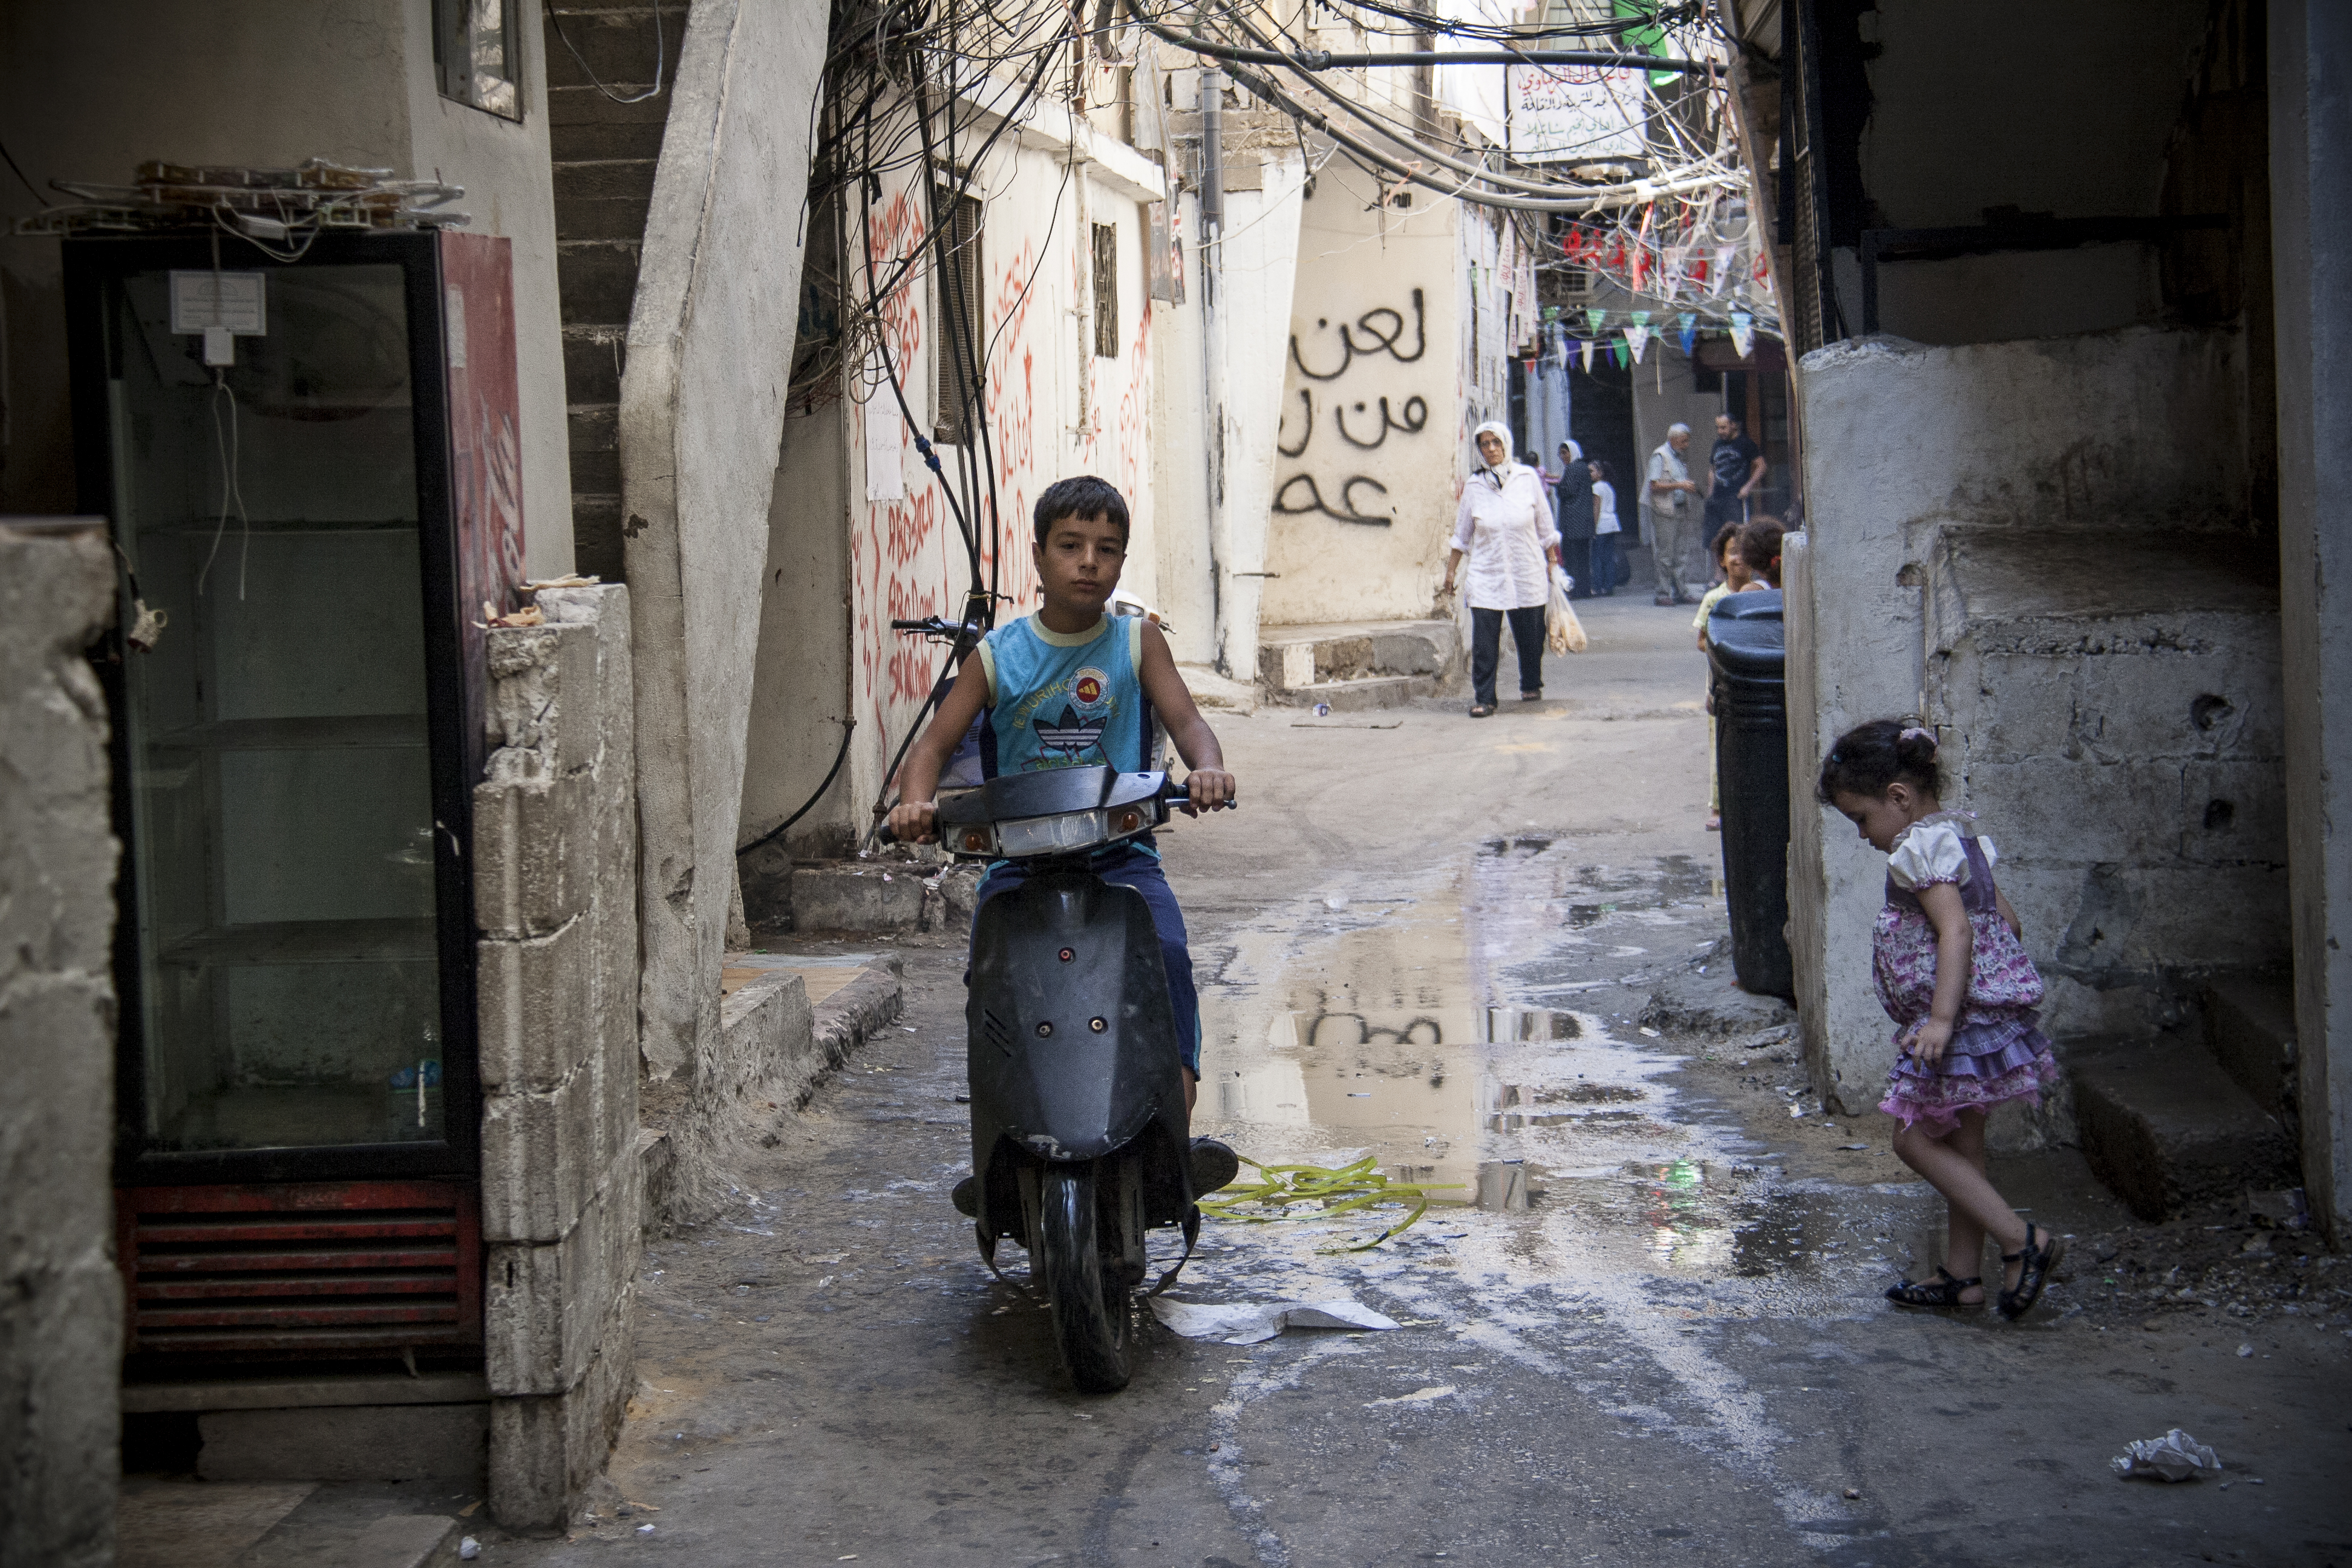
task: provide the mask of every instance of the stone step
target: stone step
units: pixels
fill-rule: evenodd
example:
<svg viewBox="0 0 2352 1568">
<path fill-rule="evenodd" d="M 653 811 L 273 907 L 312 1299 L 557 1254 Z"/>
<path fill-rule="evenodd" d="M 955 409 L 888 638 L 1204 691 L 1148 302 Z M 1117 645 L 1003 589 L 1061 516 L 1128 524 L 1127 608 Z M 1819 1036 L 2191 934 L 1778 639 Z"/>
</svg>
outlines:
<svg viewBox="0 0 2352 1568">
<path fill-rule="evenodd" d="M 1313 624 L 1261 627 L 1258 650 L 1259 683 L 1280 700 L 1293 700 L 1283 695 L 1307 688 L 1393 678 L 1419 679 L 1424 688 L 1415 695 L 1433 695 L 1460 673 L 1462 662 L 1458 629 L 1452 620 Z"/>
<path fill-rule="evenodd" d="M 2084 1043 L 2067 1049 L 2066 1061 L 2081 1146 L 2095 1173 L 2142 1220 L 2159 1221 L 2199 1203 L 2236 1196 L 2244 1190 L 2293 1186 L 2297 1181 L 2294 1143 L 2277 1118 L 2263 1110 L 2224 1072 L 2212 1055 L 2190 1039 L 2168 1036 L 2157 1040 Z"/>
<path fill-rule="evenodd" d="M 2292 984 L 2287 979 L 2263 976 L 2238 976 L 2214 981 L 2206 990 L 2207 1044 L 2224 1071 L 2266 1111 L 2287 1120 L 2294 1113 L 2297 1089 L 2296 1037 Z"/>
<path fill-rule="evenodd" d="M 163 1568 L 164 1564 L 235 1563 L 239 1568 L 304 1568 L 326 1563 L 343 1568 L 436 1568 L 458 1562 L 470 1522 L 457 1512 L 450 1486 L 309 1485 L 304 1483 L 216 1481 L 140 1478 L 125 1482 L 118 1512 L 116 1561 L 124 1568 Z"/>
<path fill-rule="evenodd" d="M 1421 698 L 1437 695 L 1437 683 L 1431 679 L 1402 677 L 1373 677 L 1362 679 L 1318 682 L 1279 689 L 1271 694 L 1272 700 L 1285 707 L 1311 707 L 1318 704 L 1328 705 L 1332 712 L 1355 712 L 1405 706 Z"/>
<path fill-rule="evenodd" d="M 964 862 L 949 866 L 894 859 L 799 862 L 792 869 L 790 919 L 793 931 L 963 931 L 968 928 L 982 868 Z"/>
</svg>

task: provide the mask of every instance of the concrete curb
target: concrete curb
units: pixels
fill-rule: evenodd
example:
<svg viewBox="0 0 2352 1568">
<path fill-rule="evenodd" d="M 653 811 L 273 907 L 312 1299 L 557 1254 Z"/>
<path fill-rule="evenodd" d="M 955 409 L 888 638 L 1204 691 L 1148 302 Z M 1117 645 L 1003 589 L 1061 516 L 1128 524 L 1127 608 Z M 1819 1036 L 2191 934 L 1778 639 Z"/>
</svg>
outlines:
<svg viewBox="0 0 2352 1568">
<path fill-rule="evenodd" d="M 894 953 L 863 968 L 856 978 L 816 1005 L 813 1029 L 816 1066 L 791 1102 L 795 1110 L 804 1106 L 829 1073 L 839 1066 L 879 1027 L 898 1016 L 904 1002 L 903 960 Z"/>
</svg>

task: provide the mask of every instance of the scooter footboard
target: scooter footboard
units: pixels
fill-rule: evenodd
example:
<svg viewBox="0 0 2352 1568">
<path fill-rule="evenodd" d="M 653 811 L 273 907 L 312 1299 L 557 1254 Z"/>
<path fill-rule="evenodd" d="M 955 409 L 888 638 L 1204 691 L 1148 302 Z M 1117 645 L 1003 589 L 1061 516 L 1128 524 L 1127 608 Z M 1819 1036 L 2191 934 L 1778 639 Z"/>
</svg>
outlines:
<svg viewBox="0 0 2352 1568">
<path fill-rule="evenodd" d="M 1191 1207 L 1182 1070 L 1157 931 L 1141 895 L 1084 873 L 1046 872 L 987 900 L 975 919 L 967 1016 L 974 1170 L 980 1175 L 982 1230 L 1013 1236 L 1020 1223 L 1016 1184 L 995 1170 L 1009 1149 L 1025 1159 L 1049 1163 L 1095 1160 L 1132 1144 L 1144 1151 L 1148 1223 L 1174 1223 Z"/>
</svg>

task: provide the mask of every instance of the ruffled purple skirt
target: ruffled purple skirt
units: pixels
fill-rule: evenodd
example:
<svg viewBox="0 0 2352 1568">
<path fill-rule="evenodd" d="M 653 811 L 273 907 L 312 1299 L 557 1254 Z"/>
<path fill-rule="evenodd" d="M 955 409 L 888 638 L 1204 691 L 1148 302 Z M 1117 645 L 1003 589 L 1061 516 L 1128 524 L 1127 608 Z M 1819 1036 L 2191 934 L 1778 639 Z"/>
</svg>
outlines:
<svg viewBox="0 0 2352 1568">
<path fill-rule="evenodd" d="M 1896 1034 L 1898 1055 L 1879 1109 L 1910 1125 L 1925 1121 L 1930 1135 L 1940 1138 L 1953 1131 L 1963 1109 L 1987 1110 L 2010 1100 L 2023 1100 L 2038 1102 L 2043 1089 L 2056 1081 L 2059 1070 L 2048 1039 L 2035 1027 L 2037 1015 L 2031 1009 L 1973 1012 L 1964 1015 L 1943 1058 L 1931 1068 L 1903 1049 L 1911 1030 L 1907 1026 Z"/>
</svg>

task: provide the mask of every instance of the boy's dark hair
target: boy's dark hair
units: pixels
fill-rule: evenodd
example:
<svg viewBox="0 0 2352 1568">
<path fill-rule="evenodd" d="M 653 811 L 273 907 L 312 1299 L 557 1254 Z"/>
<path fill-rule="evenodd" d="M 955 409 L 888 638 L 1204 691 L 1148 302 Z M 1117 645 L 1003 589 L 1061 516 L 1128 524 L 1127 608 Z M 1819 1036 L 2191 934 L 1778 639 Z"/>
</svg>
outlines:
<svg viewBox="0 0 2352 1568">
<path fill-rule="evenodd" d="M 1833 805 L 1837 795 L 1878 799 L 1899 779 L 1938 797 L 1943 792 L 1943 777 L 1935 734 L 1911 719 L 1884 719 L 1861 725 L 1840 736 L 1822 764 L 1816 792 L 1822 803 Z"/>
<path fill-rule="evenodd" d="M 1107 518 L 1118 526 L 1123 540 L 1131 532 L 1129 509 L 1119 491 L 1108 482 L 1094 476 L 1079 476 L 1055 482 L 1038 497 L 1033 510 L 1034 542 L 1042 548 L 1054 523 L 1068 518 Z"/>
<path fill-rule="evenodd" d="M 1779 560 L 1782 552 L 1782 539 L 1787 530 L 1778 519 L 1764 516 L 1739 526 L 1736 547 L 1750 573 L 1778 587 L 1780 584 Z"/>
</svg>

